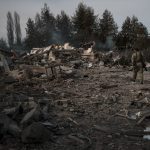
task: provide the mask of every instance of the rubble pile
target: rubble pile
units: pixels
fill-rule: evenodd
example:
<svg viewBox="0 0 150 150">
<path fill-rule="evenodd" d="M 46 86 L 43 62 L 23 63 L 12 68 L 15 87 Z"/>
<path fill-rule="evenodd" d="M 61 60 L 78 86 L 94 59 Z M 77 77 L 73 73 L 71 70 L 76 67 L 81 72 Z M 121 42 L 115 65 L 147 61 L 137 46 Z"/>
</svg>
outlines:
<svg viewBox="0 0 150 150">
<path fill-rule="evenodd" d="M 64 46 L 52 45 L 49 46 L 44 48 L 33 48 L 29 54 L 23 58 L 24 60 L 29 61 L 30 61 L 30 63 L 38 65 L 39 64 L 43 65 L 47 63 L 47 62 L 58 61 L 62 61 L 60 62 L 65 63 L 71 60 L 76 60 L 77 58 L 79 59 L 81 55 L 81 51 L 74 48 L 70 46 L 65 44 Z"/>
<path fill-rule="evenodd" d="M 30 149 L 45 150 L 49 149 L 62 150 L 70 149 L 72 150 L 79 149 L 83 150 L 88 149 L 92 150 L 105 149 L 149 149 L 149 125 L 150 121 L 149 118 L 150 114 L 149 110 L 150 104 L 150 97 L 149 72 L 144 73 L 145 81 L 144 85 L 140 85 L 137 83 L 132 83 L 130 80 L 132 75 L 130 70 L 119 67 L 124 65 L 120 63 L 121 59 L 124 63 L 123 56 L 115 52 L 104 53 L 100 52 L 95 52 L 92 47 L 84 49 L 76 49 L 68 44 L 64 45 L 65 46 L 52 45 L 46 48 L 33 48 L 30 54 L 25 55 L 15 60 L 15 68 L 7 73 L 1 73 L 0 82 L 0 149 L 8 149 L 21 150 Z"/>
<path fill-rule="evenodd" d="M 99 52 L 97 52 L 94 54 L 96 62 L 101 62 L 103 65 L 111 67 L 114 66 L 124 66 L 128 67 L 131 66 L 131 60 L 126 55 L 122 54 L 120 54 L 120 53 L 116 51 L 117 52 L 113 51 L 110 51 L 105 53 Z"/>
</svg>

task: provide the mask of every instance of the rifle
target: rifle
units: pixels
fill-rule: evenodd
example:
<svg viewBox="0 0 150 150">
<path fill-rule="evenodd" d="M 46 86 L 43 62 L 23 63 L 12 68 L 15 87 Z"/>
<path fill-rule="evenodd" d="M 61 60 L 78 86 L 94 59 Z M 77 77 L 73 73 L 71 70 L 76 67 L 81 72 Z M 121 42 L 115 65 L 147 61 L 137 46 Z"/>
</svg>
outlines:
<svg viewBox="0 0 150 150">
<path fill-rule="evenodd" d="M 143 55 L 141 54 L 142 61 L 142 65 L 146 72 L 147 71 L 148 71 L 145 63 Z"/>
<path fill-rule="evenodd" d="M 142 62 L 143 68 L 146 70 L 144 71 L 148 71 L 145 63 Z"/>
</svg>

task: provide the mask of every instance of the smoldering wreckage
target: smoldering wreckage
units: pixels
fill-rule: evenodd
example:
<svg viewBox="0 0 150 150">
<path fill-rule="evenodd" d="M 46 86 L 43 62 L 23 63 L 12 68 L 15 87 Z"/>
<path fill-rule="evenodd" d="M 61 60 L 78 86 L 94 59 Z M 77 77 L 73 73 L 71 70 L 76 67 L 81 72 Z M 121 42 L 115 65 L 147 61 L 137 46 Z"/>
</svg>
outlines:
<svg viewBox="0 0 150 150">
<path fill-rule="evenodd" d="M 131 74 L 131 69 L 130 58 L 124 55 L 114 51 L 104 53 L 95 51 L 93 47 L 94 43 L 85 45 L 81 48 L 77 49 L 67 43 L 64 45 L 53 45 L 43 48 L 33 48 L 30 53 L 24 53 L 17 56 L 16 51 L 8 52 L 0 49 L 0 66 L 1 70 L 0 85 L 0 142 L 0 149 L 8 150 L 45 149 L 43 150 L 52 149 L 59 150 L 90 149 L 94 150 L 107 149 L 118 149 L 122 150 L 129 149 L 149 149 L 150 129 L 150 113 L 149 109 L 150 105 L 150 92 L 149 72 L 144 72 L 145 80 L 145 84 L 141 85 L 137 83 L 133 84 L 130 80 Z M 147 67 L 149 71 L 149 65 L 147 62 Z"/>
</svg>

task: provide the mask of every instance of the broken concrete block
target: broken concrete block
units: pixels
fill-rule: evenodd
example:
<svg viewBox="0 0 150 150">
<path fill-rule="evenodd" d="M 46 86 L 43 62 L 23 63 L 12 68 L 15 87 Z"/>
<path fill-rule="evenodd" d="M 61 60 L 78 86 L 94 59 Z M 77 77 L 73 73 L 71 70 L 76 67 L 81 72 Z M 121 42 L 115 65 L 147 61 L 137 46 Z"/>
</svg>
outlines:
<svg viewBox="0 0 150 150">
<path fill-rule="evenodd" d="M 42 122 L 42 126 L 43 125 L 49 129 L 52 129 L 57 127 L 57 125 L 50 122 Z"/>
<path fill-rule="evenodd" d="M 71 67 L 61 66 L 60 65 L 61 70 L 65 73 L 67 74 L 71 74 L 73 71 Z"/>
<path fill-rule="evenodd" d="M 26 127 L 22 133 L 22 134 L 21 138 L 23 143 L 41 143 L 47 141 L 51 139 L 51 135 L 52 135 L 51 133 L 45 126 L 38 122 L 35 122 L 30 125 L 31 126 Z"/>
<path fill-rule="evenodd" d="M 13 79 L 15 83 L 15 80 L 19 80 L 20 81 L 23 78 L 23 71 L 19 71 L 19 70 L 13 70 L 9 72 L 9 76 L 8 76 L 8 79 L 5 80 L 10 82 L 11 81 L 13 83 Z M 8 80 L 8 79 L 10 79 Z M 10 81 L 9 80 L 10 80 Z M 12 80 L 12 81 L 11 81 Z"/>
<path fill-rule="evenodd" d="M 64 46 L 64 48 L 65 50 L 70 49 L 74 49 L 74 47 L 70 46 L 70 44 L 69 43 L 65 43 Z"/>
<path fill-rule="evenodd" d="M 7 134 L 7 133 L 12 135 L 16 137 L 18 137 L 20 135 L 21 131 L 21 130 L 18 126 L 16 122 L 11 119 L 6 115 L 4 114 L 0 114 L 0 128 L 1 126 L 0 130 L 0 134 L 3 135 Z"/>
<path fill-rule="evenodd" d="M 37 105 L 37 107 L 33 109 L 25 115 L 23 119 L 21 120 L 21 124 L 26 124 L 33 120 L 38 121 L 40 121 L 42 118 L 42 114 L 41 110 Z"/>
<path fill-rule="evenodd" d="M 90 68 L 94 65 L 91 63 L 90 63 L 88 64 L 88 68 Z"/>
<path fill-rule="evenodd" d="M 84 146 L 85 142 L 83 140 L 73 135 L 70 135 L 67 137 L 75 142 L 77 142 L 79 144 L 83 144 Z"/>
<path fill-rule="evenodd" d="M 4 112 L 6 115 L 14 117 L 19 114 L 22 114 L 24 110 L 23 109 L 22 105 L 21 104 L 16 107 L 8 108 L 3 110 L 3 114 Z"/>
<path fill-rule="evenodd" d="M 26 110 L 30 110 L 37 107 L 38 104 L 34 101 L 30 101 L 23 104 L 26 104 L 24 106 Z"/>
<path fill-rule="evenodd" d="M 17 107 L 12 107 L 14 108 L 7 108 L 2 111 L 4 113 L 8 115 L 14 114 L 17 110 Z"/>
<path fill-rule="evenodd" d="M 46 105 L 51 101 L 49 99 L 43 98 L 44 99 L 41 99 L 37 102 L 41 105 Z"/>
<path fill-rule="evenodd" d="M 42 58 L 41 63 L 46 64 L 47 63 L 46 59 L 43 59 Z"/>
<path fill-rule="evenodd" d="M 5 77 L 4 82 L 7 84 L 11 84 L 16 82 L 18 81 L 14 78 L 10 76 L 6 76 L 8 77 Z"/>
<path fill-rule="evenodd" d="M 104 66 L 104 62 L 102 61 L 100 61 L 99 64 L 99 66 Z"/>
<path fill-rule="evenodd" d="M 51 61 L 55 61 L 56 59 L 56 58 L 52 51 L 49 52 L 48 60 Z"/>
<path fill-rule="evenodd" d="M 13 122 L 9 124 L 8 129 L 8 133 L 9 133 L 16 137 L 19 137 L 21 133 L 21 130 L 18 125 L 14 122 Z"/>
</svg>

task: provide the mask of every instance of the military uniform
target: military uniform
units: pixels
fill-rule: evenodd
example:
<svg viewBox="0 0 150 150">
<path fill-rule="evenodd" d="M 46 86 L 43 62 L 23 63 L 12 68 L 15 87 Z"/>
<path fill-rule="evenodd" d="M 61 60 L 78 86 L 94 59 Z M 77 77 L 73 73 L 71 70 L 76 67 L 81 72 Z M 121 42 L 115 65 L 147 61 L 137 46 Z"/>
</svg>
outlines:
<svg viewBox="0 0 150 150">
<path fill-rule="evenodd" d="M 144 64 L 144 59 L 142 53 L 140 51 L 136 51 L 132 54 L 132 58 L 133 72 L 133 81 L 135 81 L 137 77 L 137 73 L 139 73 L 139 75 L 140 83 L 143 84 L 143 69 L 145 62 Z"/>
</svg>

